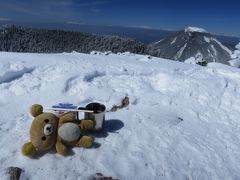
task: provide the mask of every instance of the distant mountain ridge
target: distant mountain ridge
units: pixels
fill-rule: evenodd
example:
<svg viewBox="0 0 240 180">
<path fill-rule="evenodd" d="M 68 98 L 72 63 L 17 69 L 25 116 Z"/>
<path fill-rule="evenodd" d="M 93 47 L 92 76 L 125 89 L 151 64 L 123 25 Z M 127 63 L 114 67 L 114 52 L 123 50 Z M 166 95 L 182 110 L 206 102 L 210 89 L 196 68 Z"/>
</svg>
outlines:
<svg viewBox="0 0 240 180">
<path fill-rule="evenodd" d="M 218 62 L 227 64 L 230 59 L 231 50 L 216 39 L 216 37 L 202 29 L 191 28 L 187 28 L 158 41 L 148 45 L 131 38 L 124 38 L 116 36 L 107 36 L 85 33 L 57 30 L 39 29 L 27 28 L 12 26 L 8 26 L 0 28 L 0 51 L 21 52 L 46 53 L 53 53 L 70 52 L 74 51 L 84 53 L 89 53 L 92 51 L 110 51 L 114 53 L 123 52 L 129 52 L 139 54 L 148 54 L 153 56 L 165 58 L 174 60 L 183 61 L 198 54 L 202 54 L 203 58 L 210 62 Z"/>
<path fill-rule="evenodd" d="M 171 36 L 149 45 L 149 50 L 153 55 L 164 58 L 177 60 L 180 61 L 184 61 L 189 58 L 201 54 L 203 58 L 209 62 L 217 62 L 225 64 L 229 64 L 228 60 L 232 59 L 230 57 L 232 51 L 225 46 L 219 41 L 218 41 L 214 35 L 212 35 L 205 30 L 200 28 L 190 27 L 178 32 Z"/>
<path fill-rule="evenodd" d="M 176 33 L 178 31 L 176 30 L 157 29 L 142 27 L 137 27 L 119 26 L 97 25 L 88 24 L 72 22 L 60 23 L 27 23 L 11 22 L 11 21 L 7 23 L 6 22 L 2 23 L 0 21 L 0 25 L 6 25 L 10 26 L 14 24 L 14 25 L 28 28 L 50 29 L 54 30 L 59 29 L 57 30 L 71 31 L 87 33 L 95 34 L 100 35 L 107 35 L 118 36 L 126 38 L 133 38 L 146 44 L 148 44 L 154 42 L 172 35 Z M 214 35 L 219 41 L 232 50 L 234 50 L 236 45 L 240 42 L 240 37 L 238 37 L 223 35 L 214 34 Z"/>
<path fill-rule="evenodd" d="M 16 23 L 12 22 L 6 23 L 7 22 L 3 23 L 2 24 L 0 20 L 0 25 L 3 26 L 9 26 L 7 27 L 14 25 L 18 27 L 43 29 L 56 30 L 70 31 L 86 33 L 94 34 L 99 35 L 104 35 L 119 36 L 125 38 L 132 38 L 147 44 L 151 43 L 159 39 L 164 38 L 174 33 L 175 33 L 175 31 L 159 29 L 155 29 L 139 27 L 118 26 L 100 25 L 87 24 L 75 23 L 68 23 L 70 22 L 64 23 Z"/>
<path fill-rule="evenodd" d="M 70 52 L 75 51 L 85 53 L 89 53 L 94 50 L 97 51 L 111 51 L 115 53 L 120 52 L 126 52 L 126 51 L 138 54 L 145 54 L 147 47 L 146 45 L 134 39 L 128 38 L 124 38 L 113 36 L 103 36 L 77 32 L 66 31 L 58 30 L 36 29 L 11 26 L 12 27 L 5 27 L 0 29 L 0 51 L 21 52 L 47 53 L 51 53 Z"/>
</svg>

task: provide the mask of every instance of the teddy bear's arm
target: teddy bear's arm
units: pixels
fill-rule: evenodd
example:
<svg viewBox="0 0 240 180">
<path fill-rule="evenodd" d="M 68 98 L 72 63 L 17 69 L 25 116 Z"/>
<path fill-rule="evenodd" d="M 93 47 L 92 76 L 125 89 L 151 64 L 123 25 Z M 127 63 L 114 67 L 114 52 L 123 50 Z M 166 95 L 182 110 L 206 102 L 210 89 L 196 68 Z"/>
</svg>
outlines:
<svg viewBox="0 0 240 180">
<path fill-rule="evenodd" d="M 30 157 L 34 155 L 36 151 L 36 149 L 31 142 L 27 142 L 29 143 L 25 143 L 22 148 L 22 151 L 23 155 L 27 156 L 31 156 Z"/>
<path fill-rule="evenodd" d="M 64 123 L 69 122 L 73 122 L 75 119 L 75 114 L 71 112 L 69 113 L 68 113 L 64 115 L 61 117 L 60 116 L 59 122 L 59 126 L 63 124 Z"/>
<path fill-rule="evenodd" d="M 82 136 L 75 146 L 80 147 L 86 148 L 90 148 L 93 144 L 94 138 L 91 136 Z"/>
<path fill-rule="evenodd" d="M 94 122 L 91 120 L 81 120 L 80 125 L 81 129 L 92 130 L 94 129 Z"/>
<path fill-rule="evenodd" d="M 56 149 L 57 153 L 62 154 L 60 155 L 66 156 L 68 154 L 68 150 L 67 146 L 64 145 L 59 138 L 58 138 L 57 142 L 55 146 L 56 146 Z"/>
</svg>

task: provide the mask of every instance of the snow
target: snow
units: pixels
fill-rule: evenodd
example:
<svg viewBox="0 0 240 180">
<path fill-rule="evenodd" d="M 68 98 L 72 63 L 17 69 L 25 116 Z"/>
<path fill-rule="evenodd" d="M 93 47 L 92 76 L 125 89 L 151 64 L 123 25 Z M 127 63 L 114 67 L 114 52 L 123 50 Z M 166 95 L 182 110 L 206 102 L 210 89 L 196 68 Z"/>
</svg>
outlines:
<svg viewBox="0 0 240 180">
<path fill-rule="evenodd" d="M 231 66 L 236 67 L 240 67 L 240 60 L 238 59 L 233 59 L 235 60 L 230 60 L 229 63 Z"/>
<path fill-rule="evenodd" d="M 0 84 L 9 82 L 19 78 L 24 75 L 24 74 L 29 73 L 33 71 L 33 68 L 19 67 L 21 68 L 17 67 L 10 67 L 12 66 L 9 63 L 5 64 L 0 64 L 3 66 L 1 67 L 0 68 L 2 71 L 0 73 Z M 16 65 L 15 63 L 13 66 Z"/>
<path fill-rule="evenodd" d="M 180 58 L 187 45 L 187 44 L 186 42 L 182 48 L 181 46 L 181 48 L 177 53 L 175 57 L 175 59 L 179 59 L 179 56 Z"/>
<path fill-rule="evenodd" d="M 236 49 L 231 56 L 231 59 L 233 59 L 229 61 L 230 65 L 236 67 L 240 67 L 240 43 L 236 45 Z"/>
<path fill-rule="evenodd" d="M 187 59 L 184 61 L 184 62 L 188 64 L 198 64 L 196 62 L 196 58 L 195 57 L 191 57 Z"/>
<path fill-rule="evenodd" d="M 211 44 L 211 47 L 214 52 L 215 57 L 217 54 L 217 52 L 214 46 L 214 45 Z"/>
<path fill-rule="evenodd" d="M 188 64 L 197 64 L 196 58 L 195 57 L 191 57 L 187 59 L 184 61 L 184 62 Z"/>
<path fill-rule="evenodd" d="M 184 62 L 188 64 L 196 64 L 204 62 L 204 61 L 202 53 L 198 52 L 194 57 L 191 57 L 185 60 Z M 209 49 L 208 50 L 209 52 Z"/>
<path fill-rule="evenodd" d="M 175 43 L 177 39 L 177 37 L 175 37 L 171 43 L 171 45 Z"/>
<path fill-rule="evenodd" d="M 153 45 L 154 45 L 158 44 L 164 40 L 165 39 L 161 39 L 161 40 L 154 42 Z"/>
<path fill-rule="evenodd" d="M 185 27 L 185 32 L 194 32 L 207 33 L 207 31 L 205 29 L 197 27 L 187 27 L 186 29 Z"/>
<path fill-rule="evenodd" d="M 240 179 L 240 123 L 239 119 L 240 97 L 240 69 L 216 63 L 210 63 L 205 67 L 167 60 L 153 57 L 145 62 L 146 56 L 131 54 L 88 54 L 72 53 L 50 54 L 10 53 L 0 52 L 0 71 L 2 80 L 0 84 L 0 111 L 1 115 L 0 122 L 0 161 L 1 167 L 0 171 L 1 179 L 7 179 L 3 169 L 10 166 L 17 166 L 24 169 L 21 179 L 32 179 L 36 180 L 49 179 L 86 179 L 97 172 L 120 179 L 170 179 L 217 179 Z M 50 151 L 37 159 L 31 159 L 21 154 L 21 146 L 29 140 L 29 129 L 33 118 L 29 114 L 29 107 L 36 102 L 48 107 L 61 102 L 69 102 L 80 106 L 84 106 L 89 103 L 95 101 L 103 103 L 109 110 L 114 104 L 118 104 L 126 94 L 130 99 L 129 107 L 113 112 L 106 112 L 106 129 L 104 133 L 96 136 L 95 140 L 101 147 L 89 149 L 73 148 L 73 155 L 65 157 Z"/>
<path fill-rule="evenodd" d="M 204 40 L 208 43 L 210 43 L 210 38 L 205 36 L 204 35 Z"/>
<path fill-rule="evenodd" d="M 239 42 L 236 46 L 236 48 L 240 50 L 240 44 Z"/>
</svg>

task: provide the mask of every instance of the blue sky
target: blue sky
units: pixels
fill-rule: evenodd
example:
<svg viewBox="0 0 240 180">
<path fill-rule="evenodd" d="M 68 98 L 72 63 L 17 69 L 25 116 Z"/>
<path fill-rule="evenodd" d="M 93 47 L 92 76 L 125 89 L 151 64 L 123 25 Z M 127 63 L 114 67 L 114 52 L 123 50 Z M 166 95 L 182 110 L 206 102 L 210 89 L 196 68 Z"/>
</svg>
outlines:
<svg viewBox="0 0 240 180">
<path fill-rule="evenodd" d="M 240 14 L 239 10 L 240 4 L 237 0 L 157 0 L 147 0 L 143 1 L 139 0 L 0 0 L 0 21 L 17 22 L 42 23 L 55 23 L 70 22 L 92 24 L 130 26 L 136 26 L 152 28 L 160 28 L 177 30 L 189 26 L 195 26 L 204 28 L 210 32 L 222 34 L 235 35 L 240 36 Z"/>
</svg>

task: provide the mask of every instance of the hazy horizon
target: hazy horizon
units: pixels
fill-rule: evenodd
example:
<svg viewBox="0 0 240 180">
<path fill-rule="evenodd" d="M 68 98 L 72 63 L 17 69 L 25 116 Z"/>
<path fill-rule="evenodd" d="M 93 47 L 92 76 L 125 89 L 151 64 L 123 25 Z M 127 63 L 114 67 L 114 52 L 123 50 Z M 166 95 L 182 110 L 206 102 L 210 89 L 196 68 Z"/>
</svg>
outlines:
<svg viewBox="0 0 240 180">
<path fill-rule="evenodd" d="M 35 0 L 7 0 L 9 1 L 0 0 L 0 20 L 1 24 L 6 23 L 26 24 L 57 23 L 67 23 L 84 24 L 99 25 L 112 26 L 135 27 L 153 29 L 179 30 L 189 26 L 200 27 L 217 34 L 235 36 L 240 36 L 240 27 L 238 9 L 240 3 L 236 1 L 232 0 L 225 1 L 209 0 L 194 1 L 186 0 L 179 1 L 175 0 L 164 0 L 156 1 L 150 0 L 146 1 L 136 0 L 129 1 L 123 0 L 55 0 L 43 0 L 39 1 Z"/>
</svg>

